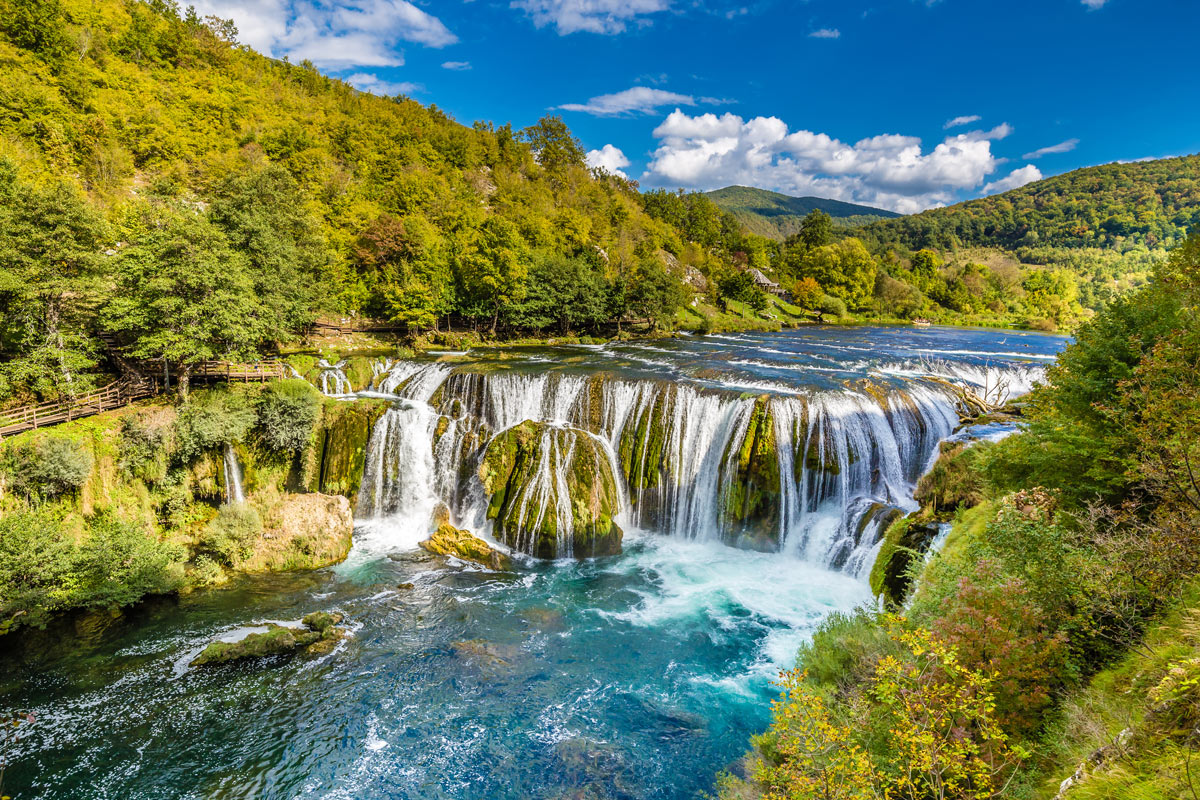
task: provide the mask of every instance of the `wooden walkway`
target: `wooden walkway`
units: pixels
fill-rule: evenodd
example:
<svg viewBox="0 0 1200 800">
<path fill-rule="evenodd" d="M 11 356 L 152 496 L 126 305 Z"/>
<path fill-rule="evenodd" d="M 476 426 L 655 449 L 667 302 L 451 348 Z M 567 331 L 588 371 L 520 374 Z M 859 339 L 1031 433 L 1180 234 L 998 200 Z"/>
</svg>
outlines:
<svg viewBox="0 0 1200 800">
<path fill-rule="evenodd" d="M 123 407 L 137 400 L 158 395 L 163 391 L 161 377 L 132 378 L 119 381 L 95 392 L 67 401 L 51 402 L 0 411 L 0 438 L 89 416 Z M 194 366 L 189 379 L 193 382 L 266 382 L 288 377 L 290 373 L 286 364 L 276 359 L 269 359 L 252 364 L 241 364 L 218 361 L 200 362 Z M 144 373 L 154 375 L 153 364 L 145 364 Z M 170 373 L 172 381 L 177 380 L 177 370 Z"/>
</svg>

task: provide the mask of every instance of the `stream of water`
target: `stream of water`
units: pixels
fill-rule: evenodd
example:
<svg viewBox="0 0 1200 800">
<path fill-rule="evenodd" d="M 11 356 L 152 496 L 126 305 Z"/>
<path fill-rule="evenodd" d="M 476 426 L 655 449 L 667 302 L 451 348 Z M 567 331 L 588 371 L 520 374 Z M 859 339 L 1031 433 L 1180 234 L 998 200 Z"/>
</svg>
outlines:
<svg viewBox="0 0 1200 800">
<path fill-rule="evenodd" d="M 1067 341 L 1062 337 L 1006 331 L 878 328 L 813 328 L 782 333 L 700 337 L 596 347 L 506 349 L 390 363 L 379 370 L 370 392 L 396 399 L 371 440 L 354 550 L 342 566 L 312 573 L 241 578 L 228 588 L 147 602 L 119 616 L 95 614 L 62 619 L 48 631 L 6 637 L 0 657 L 0 704 L 37 713 L 5 783 L 16 798 L 321 798 L 683 800 L 713 789 L 716 772 L 731 765 L 769 721 L 770 682 L 827 614 L 872 600 L 863 576 L 870 566 L 875 538 L 869 508 L 910 508 L 912 485 L 955 424 L 952 384 L 977 394 L 1026 392 Z M 579 429 L 603 444 L 619 469 L 649 416 L 660 421 L 664 485 L 636 492 L 621 480 L 624 553 L 600 559 L 540 561 L 518 555 L 513 573 L 435 559 L 416 548 L 438 503 L 447 505 L 457 524 L 491 534 L 471 475 L 478 442 L 528 418 Z M 751 409 L 767 396 L 784 481 L 765 525 L 772 553 L 731 547 L 741 536 L 716 508 Z M 209 641 L 270 620 L 292 620 L 319 608 L 345 613 L 353 635 L 320 659 L 282 658 L 195 670 L 186 665 Z M 326 391 L 347 396 L 347 383 L 330 374 Z"/>
</svg>

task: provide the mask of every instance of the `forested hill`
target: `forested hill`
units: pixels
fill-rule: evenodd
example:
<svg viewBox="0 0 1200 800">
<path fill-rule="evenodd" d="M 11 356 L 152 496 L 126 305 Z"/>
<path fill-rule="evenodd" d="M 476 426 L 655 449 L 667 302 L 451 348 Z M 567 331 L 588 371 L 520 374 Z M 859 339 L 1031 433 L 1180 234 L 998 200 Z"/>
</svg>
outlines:
<svg viewBox="0 0 1200 800">
<path fill-rule="evenodd" d="M 451 321 L 485 331 L 588 331 L 629 318 L 670 326 L 687 298 L 680 277 L 705 272 L 744 248 L 738 225 L 714 208 L 704 216 L 706 243 L 690 247 L 693 234 L 649 213 L 634 183 L 587 169 L 581 146 L 559 119 L 550 117 L 524 130 L 484 122 L 465 127 L 432 105 L 364 94 L 312 67 L 266 58 L 238 44 L 234 23 L 181 10 L 172 0 L 0 0 L 0 399 L 75 394 L 104 379 L 101 334 L 136 359 L 165 359 L 183 367 L 206 358 L 250 358 L 291 337 L 322 313 L 358 313 L 428 331 Z"/>
<path fill-rule="evenodd" d="M 1098 248 L 1125 251 L 1133 247 L 1168 248 L 1182 241 L 1191 228 L 1200 223 L 1200 154 L 1182 157 L 1131 163 L 1116 163 L 1077 170 L 997 195 L 866 226 L 863 234 L 880 243 L 899 243 L 911 249 L 950 249 L 960 247 L 1043 247 Z"/>
<path fill-rule="evenodd" d="M 851 227 L 865 224 L 880 219 L 887 219 L 900 216 L 894 212 L 840 201 L 814 197 L 795 197 L 771 191 L 746 186 L 731 186 L 705 193 L 717 206 L 731 213 L 751 232 L 781 241 L 798 232 L 803 218 L 816 209 L 822 211 L 831 217 L 836 225 Z"/>
</svg>

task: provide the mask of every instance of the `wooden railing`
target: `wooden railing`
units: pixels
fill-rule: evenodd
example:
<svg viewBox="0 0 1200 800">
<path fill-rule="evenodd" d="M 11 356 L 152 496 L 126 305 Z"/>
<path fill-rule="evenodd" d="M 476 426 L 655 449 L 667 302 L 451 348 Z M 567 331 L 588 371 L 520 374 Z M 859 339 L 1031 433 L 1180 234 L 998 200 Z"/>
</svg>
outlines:
<svg viewBox="0 0 1200 800">
<path fill-rule="evenodd" d="M 327 335 L 332 334 L 342 335 L 350 333 L 371 332 L 393 332 L 408 331 L 407 324 L 370 320 L 346 320 L 336 322 L 314 322 L 311 327 L 313 332 Z"/>
<path fill-rule="evenodd" d="M 161 390 L 157 380 L 146 379 L 139 381 L 120 381 L 95 392 L 66 401 L 49 402 L 0 412 L 0 437 L 49 426 L 89 416 L 124 406 L 136 400 L 155 395 Z"/>
<path fill-rule="evenodd" d="M 121 380 L 97 391 L 70 400 L 51 402 L 0 411 L 0 438 L 35 429 L 54 425 L 120 408 L 137 400 L 157 395 L 162 391 L 161 372 L 154 373 L 153 362 L 143 365 L 144 373 L 155 377 Z M 264 382 L 284 378 L 290 375 L 287 365 L 273 358 L 250 364 L 215 361 L 201 362 L 193 366 L 190 379 L 197 382 L 228 381 L 241 382 Z M 173 382 L 177 380 L 178 373 L 173 369 L 170 374 Z"/>
</svg>

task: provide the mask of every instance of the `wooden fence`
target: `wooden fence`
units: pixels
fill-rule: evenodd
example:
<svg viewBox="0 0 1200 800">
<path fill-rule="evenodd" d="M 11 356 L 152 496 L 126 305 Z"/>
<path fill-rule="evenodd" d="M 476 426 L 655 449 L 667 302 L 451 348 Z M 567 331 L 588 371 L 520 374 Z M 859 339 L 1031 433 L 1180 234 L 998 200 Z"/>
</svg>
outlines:
<svg viewBox="0 0 1200 800">
<path fill-rule="evenodd" d="M 162 384 L 151 363 L 142 365 L 144 373 L 155 377 L 121 380 L 97 391 L 71 400 L 45 403 L 0 411 L 0 438 L 97 414 L 122 407 L 140 399 L 157 395 L 162 391 Z M 264 382 L 284 378 L 290 374 L 286 364 L 276 359 L 269 359 L 252 364 L 241 364 L 218 361 L 200 362 L 194 366 L 190 378 L 194 382 Z M 177 380 L 177 371 L 170 371 L 172 381 Z"/>
<path fill-rule="evenodd" d="M 145 379 L 140 381 L 120 381 L 95 392 L 68 401 L 50 402 L 0 412 L 0 437 L 12 435 L 37 428 L 49 426 L 93 415 L 127 405 L 136 400 L 155 395 L 161 390 L 157 380 Z"/>
</svg>

